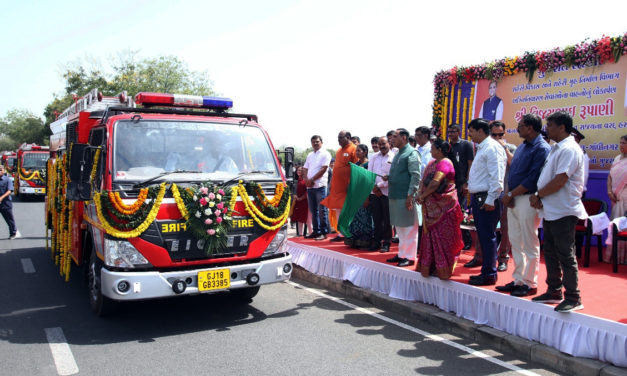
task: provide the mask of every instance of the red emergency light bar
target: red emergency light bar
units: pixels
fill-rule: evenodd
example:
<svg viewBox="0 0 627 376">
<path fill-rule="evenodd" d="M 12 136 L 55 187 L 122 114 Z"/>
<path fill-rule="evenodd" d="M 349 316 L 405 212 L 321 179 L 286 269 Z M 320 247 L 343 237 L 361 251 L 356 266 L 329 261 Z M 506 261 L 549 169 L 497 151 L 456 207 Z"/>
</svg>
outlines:
<svg viewBox="0 0 627 376">
<path fill-rule="evenodd" d="M 148 92 L 140 92 L 135 97 L 135 104 L 142 104 L 145 106 L 162 106 L 185 107 L 192 107 L 213 109 L 220 110 L 225 110 L 233 107 L 233 100 L 226 98 L 178 94 L 154 93 Z"/>
<path fill-rule="evenodd" d="M 48 151 L 50 147 L 46 146 L 42 146 L 35 144 L 25 144 L 27 143 L 20 145 L 20 149 L 26 151 Z"/>
</svg>

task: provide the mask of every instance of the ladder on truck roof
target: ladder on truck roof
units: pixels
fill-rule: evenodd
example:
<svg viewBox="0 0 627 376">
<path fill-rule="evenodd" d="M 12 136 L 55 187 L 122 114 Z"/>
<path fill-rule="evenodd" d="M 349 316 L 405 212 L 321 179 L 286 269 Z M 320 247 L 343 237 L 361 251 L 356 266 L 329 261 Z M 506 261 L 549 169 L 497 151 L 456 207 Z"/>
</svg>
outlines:
<svg viewBox="0 0 627 376">
<path fill-rule="evenodd" d="M 105 97 L 95 88 L 64 110 L 53 123 L 49 124 L 52 134 L 50 137 L 50 150 L 55 151 L 65 148 L 68 135 L 75 137 L 76 133 L 75 131 L 76 125 L 72 126 L 68 130 L 68 120 L 76 118 L 72 116 L 82 112 L 105 112 L 109 107 L 124 105 L 134 109 L 135 104 L 131 97 L 129 99 L 126 90 L 114 97 Z"/>
<path fill-rule="evenodd" d="M 135 107 L 135 105 L 132 98 L 128 98 L 126 90 L 114 97 L 105 97 L 99 92 L 97 88 L 95 88 L 65 109 L 50 126 L 52 133 L 55 134 L 65 132 L 65 127 L 70 116 L 81 112 L 85 112 L 103 111 L 110 107 L 123 105 L 129 107 Z"/>
</svg>

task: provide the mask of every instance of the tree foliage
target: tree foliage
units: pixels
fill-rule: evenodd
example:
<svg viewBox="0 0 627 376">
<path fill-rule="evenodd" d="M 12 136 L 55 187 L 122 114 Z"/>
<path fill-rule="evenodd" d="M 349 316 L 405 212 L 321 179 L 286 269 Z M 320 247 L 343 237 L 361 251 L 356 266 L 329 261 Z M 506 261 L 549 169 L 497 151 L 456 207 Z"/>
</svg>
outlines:
<svg viewBox="0 0 627 376">
<path fill-rule="evenodd" d="M 42 119 L 28 111 L 24 110 L 10 110 L 5 117 L 0 118 L 0 132 L 3 136 L 0 140 L 0 150 L 15 150 L 22 142 L 31 143 L 44 144 L 44 140 L 47 138 Z"/>
<path fill-rule="evenodd" d="M 138 58 L 137 51 L 123 51 L 105 68 L 98 60 L 81 61 L 63 66 L 61 74 L 65 82 L 63 91 L 56 94 L 44 110 L 45 121 L 25 110 L 10 110 L 4 118 L 0 118 L 0 150 L 14 150 L 23 142 L 43 144 L 49 138 L 50 132 L 49 125 L 56 120 L 57 115 L 61 113 L 76 100 L 96 87 L 104 96 L 113 96 L 125 91 L 132 97 L 142 91 L 153 92 L 204 95 L 215 95 L 207 71 L 191 71 L 186 63 L 174 56 L 162 56 L 154 58 Z"/>
<path fill-rule="evenodd" d="M 117 59 L 111 63 L 110 69 L 104 69 L 97 63 L 68 65 L 64 67 L 62 75 L 65 81 L 65 87 L 63 93 L 56 95 L 52 101 L 47 105 L 44 112 L 46 127 L 55 120 L 57 114 L 61 112 L 71 104 L 75 96 L 79 97 L 96 88 L 106 96 L 113 96 L 125 91 L 133 98 L 138 92 L 154 92 L 205 95 L 215 95 L 207 71 L 191 71 L 185 62 L 174 56 L 164 56 L 153 58 L 138 58 L 136 51 L 124 51 L 119 53 Z"/>
</svg>

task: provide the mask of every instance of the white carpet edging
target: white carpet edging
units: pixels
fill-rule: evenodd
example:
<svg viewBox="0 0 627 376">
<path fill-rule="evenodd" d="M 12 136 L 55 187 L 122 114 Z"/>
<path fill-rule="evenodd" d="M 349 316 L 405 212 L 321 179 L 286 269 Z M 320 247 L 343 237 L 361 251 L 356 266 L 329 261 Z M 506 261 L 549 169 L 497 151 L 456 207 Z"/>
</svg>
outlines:
<svg viewBox="0 0 627 376">
<path fill-rule="evenodd" d="M 309 246 L 288 241 L 288 251 L 292 256 L 293 263 L 314 274 L 341 280 L 347 280 L 357 286 L 379 292 L 401 300 L 416 301 L 434 305 L 447 312 L 454 312 L 457 316 L 527 339 L 536 341 L 574 356 L 597 359 L 622 367 L 627 367 L 627 325 L 620 323 L 575 312 L 571 313 L 559 313 L 554 311 L 553 306 L 534 303 L 528 300 L 453 281 L 442 281 L 435 277 L 425 278 L 418 273 L 393 266 L 340 253 L 322 248 Z"/>
</svg>

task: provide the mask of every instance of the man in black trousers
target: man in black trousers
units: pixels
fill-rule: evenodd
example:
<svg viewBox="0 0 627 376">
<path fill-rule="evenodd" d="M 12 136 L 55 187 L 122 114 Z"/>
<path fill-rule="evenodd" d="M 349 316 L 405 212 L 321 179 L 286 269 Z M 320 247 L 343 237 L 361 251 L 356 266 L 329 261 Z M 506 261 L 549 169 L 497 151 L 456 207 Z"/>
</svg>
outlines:
<svg viewBox="0 0 627 376">
<path fill-rule="evenodd" d="M 13 209 L 12 205 L 11 196 L 13 189 L 13 182 L 10 176 L 6 175 L 5 167 L 2 165 L 0 165 L 0 211 L 9 228 L 9 239 L 15 239 L 17 236 L 17 231 L 13 215 L 12 209 Z"/>
</svg>

